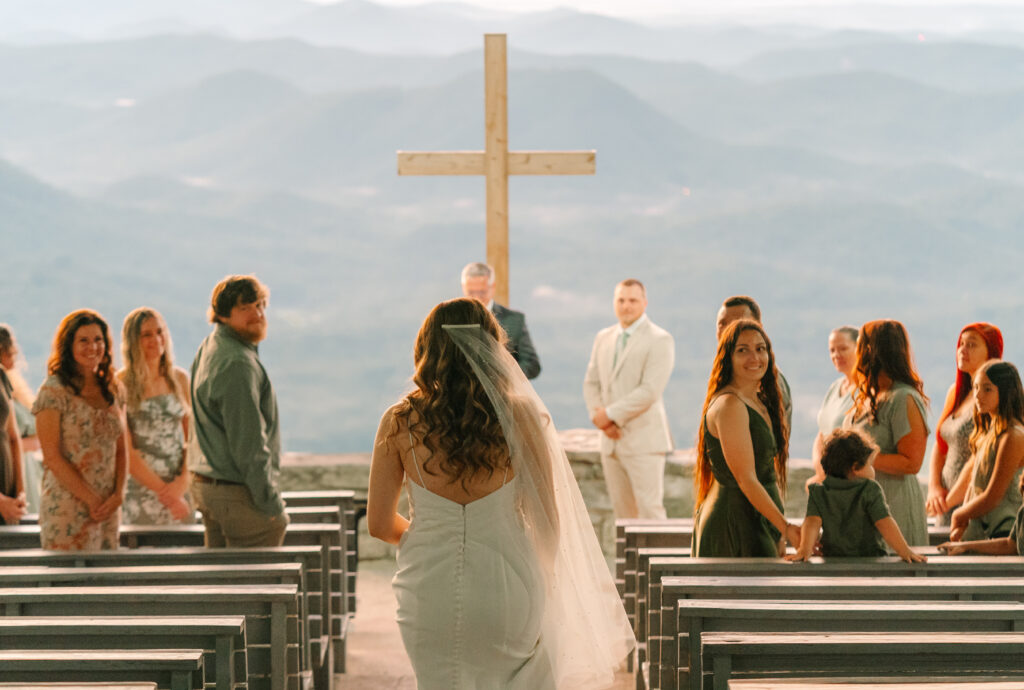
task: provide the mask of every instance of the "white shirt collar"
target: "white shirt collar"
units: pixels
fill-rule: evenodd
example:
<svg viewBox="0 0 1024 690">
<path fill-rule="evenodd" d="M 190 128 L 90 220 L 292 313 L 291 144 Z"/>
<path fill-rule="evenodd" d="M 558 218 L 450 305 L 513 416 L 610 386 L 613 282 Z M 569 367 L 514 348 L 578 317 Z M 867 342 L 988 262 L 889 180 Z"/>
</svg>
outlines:
<svg viewBox="0 0 1024 690">
<path fill-rule="evenodd" d="M 631 337 L 647 318 L 645 311 L 641 316 L 634 321 L 629 327 L 623 328 L 620 323 L 618 328 L 618 332 L 620 335 L 624 332 Z"/>
</svg>

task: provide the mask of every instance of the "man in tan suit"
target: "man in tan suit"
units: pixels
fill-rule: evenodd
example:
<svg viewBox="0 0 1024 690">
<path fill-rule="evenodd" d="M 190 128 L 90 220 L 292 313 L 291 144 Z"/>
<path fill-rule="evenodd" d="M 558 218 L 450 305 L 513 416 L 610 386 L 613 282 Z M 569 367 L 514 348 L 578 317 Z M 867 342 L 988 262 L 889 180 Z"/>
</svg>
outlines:
<svg viewBox="0 0 1024 690">
<path fill-rule="evenodd" d="M 665 518 L 663 488 L 666 454 L 672 450 L 673 444 L 661 395 L 674 367 L 674 340 L 668 332 L 652 323 L 645 313 L 647 301 L 644 285 L 633 278 L 617 284 L 614 295 L 614 308 L 619 324 L 600 330 L 595 339 L 584 382 L 584 398 L 592 421 L 601 431 L 601 458 L 608 489 L 616 518 Z"/>
</svg>

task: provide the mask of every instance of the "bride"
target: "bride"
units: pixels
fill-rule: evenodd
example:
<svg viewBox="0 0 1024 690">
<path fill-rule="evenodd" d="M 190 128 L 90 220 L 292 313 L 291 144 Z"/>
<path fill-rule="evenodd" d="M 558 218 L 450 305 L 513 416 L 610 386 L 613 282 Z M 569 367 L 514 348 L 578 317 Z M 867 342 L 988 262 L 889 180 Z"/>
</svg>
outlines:
<svg viewBox="0 0 1024 690">
<path fill-rule="evenodd" d="M 374 445 L 366 515 L 370 534 L 399 547 L 394 581 L 400 630 L 421 690 L 461 688 L 466 690 L 600 688 L 612 685 L 615 668 L 633 648 L 634 640 L 578 488 L 547 411 L 504 346 L 505 334 L 485 305 L 473 299 L 457 299 L 438 304 L 425 319 L 415 343 L 415 389 L 384 413 Z M 409 492 L 410 520 L 396 512 L 403 482 Z"/>
</svg>

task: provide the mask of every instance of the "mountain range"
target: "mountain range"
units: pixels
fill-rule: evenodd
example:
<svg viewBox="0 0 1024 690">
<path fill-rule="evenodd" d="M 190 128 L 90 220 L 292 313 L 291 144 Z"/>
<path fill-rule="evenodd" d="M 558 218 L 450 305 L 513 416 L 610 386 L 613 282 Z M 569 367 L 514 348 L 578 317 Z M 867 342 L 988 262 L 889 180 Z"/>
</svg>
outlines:
<svg viewBox="0 0 1024 690">
<path fill-rule="evenodd" d="M 624 276 L 640 277 L 649 287 L 651 317 L 677 337 L 677 367 L 665 396 L 678 445 L 689 445 L 696 427 L 713 350 L 713 318 L 723 296 L 755 294 L 795 397 L 794 455 L 808 454 L 818 403 L 833 376 L 824 342 L 831 327 L 890 315 L 907 323 L 934 411 L 952 380 L 954 337 L 964 323 L 984 319 L 1003 326 L 1009 360 L 1021 352 L 1022 187 L 1024 40 L 1012 31 L 919 37 L 902 30 L 833 30 L 814 24 L 638 22 L 566 11 L 512 15 L 447 4 L 398 9 L 353 0 L 320 9 L 297 0 L 168 4 L 97 0 L 86 13 L 62 0 L 10 1 L 0 9 L 0 118 L 0 234 L 7 259 L 0 287 L 0 319 L 15 326 L 36 385 L 54 326 L 72 308 L 94 305 L 116 324 L 135 305 L 150 304 L 166 314 L 183 365 L 209 327 L 203 318 L 210 287 L 227 272 L 256 272 L 271 286 L 271 335 L 260 350 L 278 390 L 289 449 L 328 452 L 367 450 L 379 412 L 408 386 L 414 331 L 433 303 L 458 294 L 458 269 L 483 255 L 484 185 L 482 179 L 397 177 L 394 151 L 483 148 L 481 24 L 510 31 L 509 142 L 513 149 L 597 149 L 596 176 L 511 180 L 512 306 L 525 310 L 545 369 L 536 384 L 561 427 L 586 425 L 579 388 L 594 332 L 611 322 L 611 289 Z M 36 23 L 38 5 L 60 20 Z"/>
</svg>

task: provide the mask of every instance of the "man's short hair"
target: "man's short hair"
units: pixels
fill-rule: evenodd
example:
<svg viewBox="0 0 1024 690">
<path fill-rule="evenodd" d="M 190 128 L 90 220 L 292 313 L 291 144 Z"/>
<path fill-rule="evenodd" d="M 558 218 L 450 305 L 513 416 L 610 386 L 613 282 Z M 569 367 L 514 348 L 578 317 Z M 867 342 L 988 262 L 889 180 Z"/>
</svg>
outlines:
<svg viewBox="0 0 1024 690">
<path fill-rule="evenodd" d="M 636 279 L 632 278 L 628 278 L 621 281 L 618 285 L 625 287 L 638 286 L 641 290 L 645 298 L 646 296 L 646 290 L 644 284 L 640 281 Z"/>
<path fill-rule="evenodd" d="M 750 311 L 755 321 L 761 323 L 761 311 L 759 305 L 752 297 L 744 295 L 737 295 L 728 298 L 724 301 L 722 306 L 726 308 L 741 306 L 747 307 Z"/>
<path fill-rule="evenodd" d="M 238 305 L 265 301 L 269 298 L 270 290 L 253 275 L 232 275 L 224 278 L 213 288 L 208 316 L 210 323 L 216 323 L 223 319 L 229 318 L 232 309 Z"/>
<path fill-rule="evenodd" d="M 495 273 L 493 269 L 489 264 L 481 262 L 471 262 L 464 267 L 461 273 L 461 282 L 464 283 L 471 278 L 483 277 L 487 278 L 489 284 L 495 283 Z"/>
</svg>

